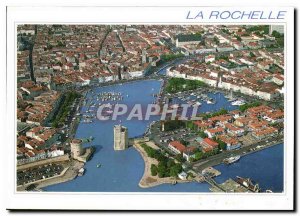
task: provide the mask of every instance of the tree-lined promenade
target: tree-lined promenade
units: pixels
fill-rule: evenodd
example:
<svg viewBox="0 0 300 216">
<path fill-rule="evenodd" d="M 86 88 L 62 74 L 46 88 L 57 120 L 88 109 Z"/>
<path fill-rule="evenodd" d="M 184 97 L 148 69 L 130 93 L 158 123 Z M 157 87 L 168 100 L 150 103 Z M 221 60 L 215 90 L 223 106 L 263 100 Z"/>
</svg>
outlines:
<svg viewBox="0 0 300 216">
<path fill-rule="evenodd" d="M 81 96 L 79 93 L 75 92 L 67 92 L 61 97 L 63 97 L 59 108 L 55 116 L 54 114 L 54 118 L 52 121 L 52 127 L 56 127 L 55 128 L 62 126 L 66 120 L 69 114 L 71 109 L 71 105 L 73 104 L 75 99 L 81 97 Z"/>
</svg>

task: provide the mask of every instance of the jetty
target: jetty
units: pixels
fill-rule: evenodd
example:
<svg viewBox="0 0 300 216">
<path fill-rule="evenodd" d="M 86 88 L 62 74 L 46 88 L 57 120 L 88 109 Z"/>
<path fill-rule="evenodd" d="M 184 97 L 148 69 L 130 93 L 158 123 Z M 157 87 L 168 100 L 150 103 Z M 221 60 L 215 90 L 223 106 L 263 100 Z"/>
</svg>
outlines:
<svg viewBox="0 0 300 216">
<path fill-rule="evenodd" d="M 87 138 L 81 138 L 79 139 L 83 142 L 81 143 L 88 143 L 94 140 L 94 138 L 95 137 L 91 136 Z"/>
<path fill-rule="evenodd" d="M 212 189 L 213 187 L 215 191 L 216 190 L 220 192 L 225 192 L 228 190 L 222 186 L 223 185 L 217 183 L 213 178 L 208 175 L 203 175 L 205 182 L 206 182 L 212 186 Z"/>
<path fill-rule="evenodd" d="M 238 183 L 231 179 L 229 179 L 224 182 L 225 183 L 220 184 L 220 185 L 224 190 L 225 188 L 225 191 L 221 190 L 217 187 L 212 187 L 209 189 L 213 192 L 221 192 L 232 193 L 241 192 L 239 193 L 245 192 L 243 193 L 248 192 L 248 190 L 240 185 Z"/>
<path fill-rule="evenodd" d="M 201 173 L 198 172 L 198 174 L 194 169 L 190 170 L 191 173 L 195 176 L 193 180 L 199 183 L 207 182 L 210 186 L 209 190 L 212 192 L 224 193 L 237 192 L 251 192 L 244 187 L 242 186 L 238 183 L 231 179 L 229 179 L 224 182 L 220 184 L 216 182 L 213 178 L 218 176 L 221 175 L 221 172 L 216 169 L 212 167 L 208 167 L 204 169 L 203 169 Z"/>
<path fill-rule="evenodd" d="M 249 193 L 253 192 L 249 190 L 230 178 L 224 182 L 220 184 L 216 182 L 213 178 L 216 175 L 220 175 L 221 173 L 217 170 L 213 168 L 212 169 L 212 170 L 207 172 L 207 171 L 202 170 L 205 172 L 203 172 L 204 174 L 199 175 L 198 179 L 199 179 L 203 180 L 198 182 L 203 182 L 203 181 L 207 183 L 212 187 L 208 188 L 213 192 L 229 193 L 238 192 L 251 192 Z"/>
</svg>

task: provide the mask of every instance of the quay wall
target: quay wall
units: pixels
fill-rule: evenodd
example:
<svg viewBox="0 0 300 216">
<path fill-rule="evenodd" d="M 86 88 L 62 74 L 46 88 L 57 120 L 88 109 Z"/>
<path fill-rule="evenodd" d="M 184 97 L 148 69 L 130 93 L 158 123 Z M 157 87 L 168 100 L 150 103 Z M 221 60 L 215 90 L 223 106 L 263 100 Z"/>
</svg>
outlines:
<svg viewBox="0 0 300 216">
<path fill-rule="evenodd" d="M 49 158 L 47 159 L 34 162 L 32 162 L 30 163 L 17 166 L 17 171 L 20 170 L 22 170 L 30 168 L 37 166 L 40 166 L 46 164 L 60 162 L 69 161 L 69 154 L 66 154 L 64 155 L 52 158 Z"/>
</svg>

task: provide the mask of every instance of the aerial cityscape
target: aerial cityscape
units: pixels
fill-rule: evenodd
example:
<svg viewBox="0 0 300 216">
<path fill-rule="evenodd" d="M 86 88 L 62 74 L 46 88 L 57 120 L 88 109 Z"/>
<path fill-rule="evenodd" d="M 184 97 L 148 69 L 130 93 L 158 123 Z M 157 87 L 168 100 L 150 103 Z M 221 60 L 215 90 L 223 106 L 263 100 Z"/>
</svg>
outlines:
<svg viewBox="0 0 300 216">
<path fill-rule="evenodd" d="M 119 25 L 35 25 L 23 24 L 17 26 L 17 90 L 16 117 L 17 122 L 16 165 L 16 190 L 40 192 L 198 192 L 233 193 L 282 193 L 284 189 L 284 98 L 285 94 L 284 77 L 284 25 Z"/>
</svg>

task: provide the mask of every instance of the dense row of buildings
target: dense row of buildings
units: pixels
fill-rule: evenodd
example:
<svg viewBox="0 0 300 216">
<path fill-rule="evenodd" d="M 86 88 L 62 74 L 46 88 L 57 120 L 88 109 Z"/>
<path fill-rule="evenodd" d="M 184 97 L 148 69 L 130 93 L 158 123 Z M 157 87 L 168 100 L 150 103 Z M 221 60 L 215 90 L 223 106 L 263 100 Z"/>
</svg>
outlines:
<svg viewBox="0 0 300 216">
<path fill-rule="evenodd" d="M 264 105 L 250 108 L 243 113 L 238 110 L 231 111 L 227 114 L 217 116 L 206 119 L 208 120 L 194 121 L 193 123 L 196 130 L 206 134 L 206 138 L 197 137 L 187 146 L 177 140 L 170 142 L 168 146 L 171 151 L 176 154 L 182 154 L 185 159 L 189 161 L 191 157 L 195 157 L 195 152 L 200 151 L 206 153 L 218 148 L 219 148 L 219 143 L 215 140 L 221 141 L 225 144 L 228 151 L 240 148 L 242 144 L 240 138 L 246 135 L 252 137 L 255 141 L 260 141 L 278 136 L 280 132 L 278 128 L 278 124 L 283 124 L 284 118 L 284 114 L 282 110 L 274 109 Z"/>
<path fill-rule="evenodd" d="M 197 59 L 187 61 L 175 67 L 173 67 L 167 70 L 167 75 L 171 77 L 183 78 L 193 80 L 199 80 L 204 82 L 213 87 L 240 92 L 244 94 L 257 97 L 266 100 L 273 100 L 281 95 L 284 83 L 283 64 L 283 52 L 276 52 L 268 51 L 265 49 L 261 49 L 257 50 L 246 50 L 230 53 L 228 57 L 219 57 L 213 53 L 206 56 L 203 62 Z"/>
<path fill-rule="evenodd" d="M 168 76 L 202 81 L 213 87 L 237 91 L 247 95 L 255 96 L 265 100 L 272 100 L 282 94 L 282 88 L 284 84 L 284 58 L 283 49 L 272 48 L 276 42 L 275 38 L 266 33 L 255 31 L 251 32 L 247 31 L 247 27 L 235 26 L 220 27 L 209 26 L 203 27 L 206 32 L 202 37 L 194 35 L 188 37 L 183 44 L 176 39 L 176 44 L 185 50 L 187 54 L 202 53 L 206 53 L 204 60 L 202 56 L 198 59 L 187 61 L 175 67 L 170 68 L 167 72 Z M 272 26 L 269 31 L 278 30 L 281 34 L 282 30 L 279 26 Z"/>
</svg>

